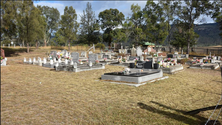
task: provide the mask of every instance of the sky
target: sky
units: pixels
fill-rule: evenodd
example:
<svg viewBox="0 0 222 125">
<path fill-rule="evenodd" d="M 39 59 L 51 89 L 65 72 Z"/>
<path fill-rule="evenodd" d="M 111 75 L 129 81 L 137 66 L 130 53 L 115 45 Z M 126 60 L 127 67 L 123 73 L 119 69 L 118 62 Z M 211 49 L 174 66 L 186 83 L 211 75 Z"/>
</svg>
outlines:
<svg viewBox="0 0 222 125">
<path fill-rule="evenodd" d="M 107 9 L 113 8 L 114 10 L 115 8 L 117 9 L 125 15 L 125 19 L 126 17 L 130 17 L 131 13 L 131 12 L 130 8 L 132 4 L 137 4 L 142 8 L 144 8 L 146 3 L 146 1 L 125 1 L 91 1 L 78 1 L 72 0 L 74 1 L 34 1 L 34 5 L 37 6 L 37 5 L 46 6 L 57 8 L 60 13 L 60 15 L 62 15 L 64 14 L 64 10 L 65 6 L 73 6 L 74 10 L 75 9 L 78 16 L 77 19 L 78 22 L 80 22 L 80 15 L 82 15 L 84 10 L 86 9 L 87 2 L 90 2 L 92 6 L 92 9 L 95 13 L 96 18 L 98 18 L 98 14 L 102 11 L 106 10 Z M 200 21 L 203 17 L 205 18 L 205 23 L 214 23 L 214 19 L 213 21 L 210 17 L 205 16 L 200 16 L 199 20 L 198 20 L 193 23 L 197 24 L 201 24 Z"/>
</svg>

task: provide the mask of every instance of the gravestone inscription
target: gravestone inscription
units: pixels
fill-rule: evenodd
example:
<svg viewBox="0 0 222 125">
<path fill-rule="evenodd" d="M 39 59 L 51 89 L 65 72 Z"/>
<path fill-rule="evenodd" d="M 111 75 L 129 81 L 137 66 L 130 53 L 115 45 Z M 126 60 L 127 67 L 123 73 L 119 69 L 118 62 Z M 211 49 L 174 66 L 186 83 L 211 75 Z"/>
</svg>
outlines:
<svg viewBox="0 0 222 125">
<path fill-rule="evenodd" d="M 74 62 L 80 63 L 79 62 L 79 53 L 77 52 L 72 52 L 71 54 L 71 58 L 73 61 Z"/>
</svg>

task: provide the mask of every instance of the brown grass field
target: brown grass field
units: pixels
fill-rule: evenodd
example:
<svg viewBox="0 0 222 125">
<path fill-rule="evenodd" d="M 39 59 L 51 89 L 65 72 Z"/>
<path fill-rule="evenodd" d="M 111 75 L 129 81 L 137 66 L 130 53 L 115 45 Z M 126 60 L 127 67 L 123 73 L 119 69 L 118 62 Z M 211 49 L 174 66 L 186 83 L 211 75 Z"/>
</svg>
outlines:
<svg viewBox="0 0 222 125">
<path fill-rule="evenodd" d="M 136 87 L 114 84 L 99 80 L 102 74 L 109 72 L 124 70 L 124 68 L 116 66 L 112 66 L 106 65 L 106 69 L 78 72 L 79 73 L 61 71 L 57 72 L 51 69 L 32 65 L 23 64 L 23 58 L 36 57 L 46 57 L 45 53 L 51 50 L 51 48 L 42 48 L 36 49 L 32 48 L 32 50 L 29 54 L 25 52 L 17 52 L 8 57 L 8 66 L 1 67 L 1 125 L 18 125 L 29 124 L 38 125 L 43 124 L 58 125 L 63 124 L 98 125 L 111 125 L 116 124 L 133 125 L 185 125 L 183 124 L 195 125 L 204 124 L 212 113 L 214 108 L 203 111 L 201 109 L 212 106 L 216 106 L 220 97 L 222 90 L 221 74 L 219 69 L 215 70 L 188 69 L 186 64 L 183 71 L 172 75 L 164 74 L 168 79 L 157 81 L 153 83 L 148 83 L 144 86 Z M 217 109 L 211 119 L 215 120 L 220 109 Z M 190 111 L 200 109 L 200 111 L 193 114 L 187 114 L 186 112 Z M 222 113 L 219 117 L 219 122 L 222 123 Z"/>
</svg>

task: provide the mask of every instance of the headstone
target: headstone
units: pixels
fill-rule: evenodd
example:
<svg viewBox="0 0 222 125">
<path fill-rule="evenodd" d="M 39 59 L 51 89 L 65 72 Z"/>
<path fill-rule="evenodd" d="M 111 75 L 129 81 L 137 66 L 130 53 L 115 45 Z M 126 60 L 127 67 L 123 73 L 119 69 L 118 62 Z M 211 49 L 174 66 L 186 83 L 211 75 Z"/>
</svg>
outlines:
<svg viewBox="0 0 222 125">
<path fill-rule="evenodd" d="M 178 52 L 174 52 L 174 54 L 178 54 Z"/>
<path fill-rule="evenodd" d="M 42 66 L 42 63 L 41 58 L 38 62 L 39 66 Z"/>
<path fill-rule="evenodd" d="M 121 49 L 119 49 L 119 53 L 122 53 Z"/>
<path fill-rule="evenodd" d="M 173 54 L 167 54 L 167 58 L 173 58 Z"/>
<path fill-rule="evenodd" d="M 36 58 L 34 56 L 33 60 L 33 64 L 36 63 Z"/>
<path fill-rule="evenodd" d="M 52 58 L 55 57 L 56 59 L 57 55 L 57 51 L 51 51 L 50 54 Z"/>
<path fill-rule="evenodd" d="M 53 65 L 53 60 L 50 60 L 50 65 Z"/>
<path fill-rule="evenodd" d="M 200 59 L 200 63 L 203 63 L 203 59 Z"/>
<path fill-rule="evenodd" d="M 181 58 L 186 58 L 186 55 L 185 54 L 181 54 Z"/>
<path fill-rule="evenodd" d="M 22 44 L 20 44 L 20 48 L 22 48 Z"/>
<path fill-rule="evenodd" d="M 211 58 L 211 51 L 209 55 Z"/>
<path fill-rule="evenodd" d="M 108 59 L 109 57 L 109 56 L 104 54 L 102 58 L 104 58 Z"/>
<path fill-rule="evenodd" d="M 10 47 L 10 44 L 8 44 L 8 47 Z"/>
<path fill-rule="evenodd" d="M 53 56 L 53 61 L 56 62 L 56 58 L 54 57 Z"/>
<path fill-rule="evenodd" d="M 127 50 L 127 54 L 131 54 L 131 50 Z"/>
<path fill-rule="evenodd" d="M 71 54 L 71 58 L 73 61 L 74 62 L 80 63 L 79 62 L 79 53 L 77 52 L 72 52 Z"/>
<path fill-rule="evenodd" d="M 89 66 L 91 67 L 92 66 L 92 62 L 90 60 L 89 62 Z"/>
<path fill-rule="evenodd" d="M 92 54 L 94 52 L 90 51 L 89 50 L 89 54 Z"/>
<path fill-rule="evenodd" d="M 194 57 L 193 56 L 193 60 L 196 60 L 198 58 Z"/>
<path fill-rule="evenodd" d="M 15 45 L 14 43 L 14 47 L 15 49 Z"/>
<path fill-rule="evenodd" d="M 108 54 L 108 59 L 111 59 L 111 54 Z"/>
<path fill-rule="evenodd" d="M 144 56 L 140 56 L 140 61 L 144 61 Z"/>
<path fill-rule="evenodd" d="M 140 46 L 138 46 L 136 51 L 137 55 L 137 56 L 141 56 L 142 54 L 142 50 Z"/>
<path fill-rule="evenodd" d="M 26 58 L 24 56 L 24 62 L 26 62 Z"/>
<path fill-rule="evenodd" d="M 129 61 L 132 61 L 136 59 L 136 57 L 139 61 L 140 59 L 140 57 L 134 56 L 130 56 L 129 59 Z"/>
<path fill-rule="evenodd" d="M 189 58 L 189 54 L 186 54 L 186 58 Z"/>
<path fill-rule="evenodd" d="M 86 57 L 86 51 L 82 51 L 81 53 L 81 57 Z"/>
<path fill-rule="evenodd" d="M 181 53 L 182 55 L 183 53 L 183 48 Z"/>
<path fill-rule="evenodd" d="M 136 56 L 136 49 L 134 48 L 134 44 L 133 47 L 131 50 L 131 56 Z"/>
<path fill-rule="evenodd" d="M 44 56 L 43 60 L 43 64 L 46 64 L 46 58 Z"/>
<path fill-rule="evenodd" d="M 88 60 L 89 62 L 94 63 L 95 63 L 96 60 L 98 60 L 98 54 L 89 54 L 88 57 L 89 57 Z"/>
<path fill-rule="evenodd" d="M 211 63 L 215 63 L 215 60 L 213 59 L 211 59 Z"/>
<path fill-rule="evenodd" d="M 218 56 L 218 60 L 221 60 L 221 56 Z"/>
<path fill-rule="evenodd" d="M 75 70 L 77 68 L 77 64 L 78 63 L 74 62 L 73 67 Z"/>
<path fill-rule="evenodd" d="M 59 65 L 58 61 L 57 63 L 56 61 L 55 67 L 58 67 Z"/>
<path fill-rule="evenodd" d="M 215 55 L 214 60 L 217 60 L 217 56 L 216 57 Z"/>
<path fill-rule="evenodd" d="M 3 46 L 4 48 L 4 43 Z"/>
<path fill-rule="evenodd" d="M 66 58 L 65 60 L 65 64 L 67 65 L 68 64 L 68 60 Z"/>
<path fill-rule="evenodd" d="M 31 58 L 29 58 L 29 62 L 31 65 L 32 61 Z"/>
<path fill-rule="evenodd" d="M 74 64 L 72 59 L 70 62 L 70 65 L 73 65 Z"/>
</svg>

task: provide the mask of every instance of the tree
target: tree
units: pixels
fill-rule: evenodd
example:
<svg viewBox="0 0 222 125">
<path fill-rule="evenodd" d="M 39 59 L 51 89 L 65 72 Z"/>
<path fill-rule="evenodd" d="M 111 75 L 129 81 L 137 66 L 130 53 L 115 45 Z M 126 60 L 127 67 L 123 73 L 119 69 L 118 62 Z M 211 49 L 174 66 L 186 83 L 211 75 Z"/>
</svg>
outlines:
<svg viewBox="0 0 222 125">
<path fill-rule="evenodd" d="M 167 28 L 168 34 L 167 38 L 169 49 L 170 47 L 170 45 L 171 41 L 170 43 L 171 37 L 171 33 L 173 32 L 169 32 L 172 30 L 170 24 L 170 22 L 173 22 L 175 14 L 176 14 L 176 10 L 178 7 L 178 3 L 180 2 L 168 0 L 162 0 L 161 2 L 160 0 L 160 5 L 163 9 L 163 13 L 167 23 Z"/>
<path fill-rule="evenodd" d="M 142 11 L 140 6 L 137 3 L 136 5 L 132 4 L 131 7 L 132 15 L 130 19 L 133 23 L 132 28 L 132 32 L 131 37 L 133 41 L 134 44 L 138 45 L 143 44 L 142 41 L 142 39 L 145 39 L 145 35 L 142 28 L 143 28 L 142 21 L 143 23 L 143 11 Z"/>
<path fill-rule="evenodd" d="M 95 17 L 95 13 L 92 10 L 91 4 L 88 1 L 87 6 L 85 10 L 83 10 L 83 15 L 79 16 L 81 17 L 81 21 L 80 25 L 81 25 L 80 31 L 81 35 L 80 36 L 81 42 L 87 43 L 89 45 L 92 43 L 96 43 L 99 41 L 97 39 L 98 35 L 94 32 L 99 32 L 99 25 Z"/>
<path fill-rule="evenodd" d="M 219 22 L 220 30 L 222 30 L 222 8 L 221 10 L 222 6 L 222 0 L 220 1 L 214 1 L 212 4 L 212 9 L 213 7 L 212 11 L 213 9 L 212 14 L 211 18 L 212 17 L 218 24 Z M 220 34 L 221 38 L 222 36 L 222 31 Z"/>
<path fill-rule="evenodd" d="M 27 53 L 29 53 L 29 45 L 39 38 L 41 38 L 43 33 L 42 34 L 42 29 L 44 25 L 43 23 L 44 23 L 42 19 L 43 19 L 41 15 L 39 14 L 41 13 L 39 9 L 38 9 L 34 6 L 32 1 L 30 0 L 26 0 L 28 1 L 20 1 L 21 3 L 19 4 L 18 15 L 17 21 L 18 23 L 19 35 L 20 39 L 22 39 L 27 45 Z"/>
<path fill-rule="evenodd" d="M 3 40 L 11 41 L 11 40 L 17 36 L 17 35 L 16 18 L 15 18 L 17 15 L 16 11 L 18 7 L 17 8 L 17 3 L 19 2 L 14 2 L 10 0 L 8 1 L 5 0 L 1 1 L 1 9 L 0 7 L 1 11 L 1 33 L 5 35 L 3 35 L 4 39 Z"/>
<path fill-rule="evenodd" d="M 194 29 L 194 21 L 198 19 L 199 18 L 201 14 L 206 14 L 206 15 L 210 14 L 211 4 L 209 1 L 209 0 L 202 1 L 200 0 L 185 0 L 184 3 L 186 5 L 182 6 L 178 6 L 178 11 L 176 12 L 178 12 L 177 16 L 178 16 L 180 20 L 184 22 L 183 24 L 189 24 L 187 25 L 188 29 L 189 34 L 188 32 L 187 47 L 187 54 L 189 54 L 191 43 L 193 40 L 192 41 L 192 36 L 188 36 L 192 34 L 192 29 Z"/>
<path fill-rule="evenodd" d="M 64 10 L 64 15 L 61 16 L 60 25 L 61 32 L 59 33 L 63 33 L 60 35 L 64 36 L 65 39 L 68 40 L 68 49 L 70 52 L 70 44 L 71 40 L 74 41 L 72 40 L 76 40 L 76 36 L 77 30 L 79 26 L 78 22 L 77 21 L 77 15 L 75 9 L 74 10 L 72 6 L 68 7 L 66 6 Z"/>
<path fill-rule="evenodd" d="M 113 41 L 117 43 L 120 42 L 122 42 L 126 40 L 126 36 L 123 30 L 124 29 L 120 29 L 116 28 L 114 31 L 114 40 Z"/>
<path fill-rule="evenodd" d="M 155 43 L 155 49 L 158 42 L 158 44 L 163 44 L 163 43 L 166 38 L 168 34 L 168 33 L 167 29 L 168 25 L 166 21 L 164 16 L 163 9 L 157 2 L 157 4 L 151 0 L 148 0 L 143 10 L 144 14 L 145 21 L 146 27 L 145 31 L 147 35 L 149 41 Z M 157 52 L 157 49 L 156 50 Z"/>
<path fill-rule="evenodd" d="M 125 42 L 128 42 L 129 38 L 133 32 L 134 31 L 132 31 L 134 26 L 132 20 L 131 22 L 129 18 L 127 18 L 122 26 L 124 27 L 122 27 L 124 34 L 125 32 Z"/>
<path fill-rule="evenodd" d="M 181 47 L 182 48 L 186 47 L 187 45 L 187 41 L 189 38 L 190 37 L 192 39 L 191 44 L 191 46 L 195 45 L 199 37 L 200 36 L 196 33 L 195 33 L 193 29 L 190 30 L 190 33 L 187 27 L 188 24 L 182 24 L 184 23 L 178 20 L 176 21 L 175 22 L 176 30 L 174 31 L 171 43 L 171 45 L 175 46 L 177 48 Z"/>
<path fill-rule="evenodd" d="M 38 5 L 37 7 L 40 11 L 41 9 L 41 15 L 45 17 L 45 21 L 47 24 L 44 29 L 44 46 L 47 46 L 48 42 L 49 43 L 52 33 L 58 30 L 58 25 L 60 17 L 60 14 L 58 10 L 57 9 L 57 8 L 50 7 L 46 6 L 40 6 Z"/>
<path fill-rule="evenodd" d="M 124 14 L 117 9 L 110 9 L 108 10 L 109 9 L 105 10 L 99 13 L 99 20 L 100 20 L 102 24 L 101 25 L 101 29 L 105 30 L 103 36 L 103 40 L 106 42 L 108 42 L 110 47 L 111 47 L 111 43 L 113 40 L 115 34 L 113 30 L 118 26 L 122 24 L 122 22 L 124 19 Z"/>
</svg>

